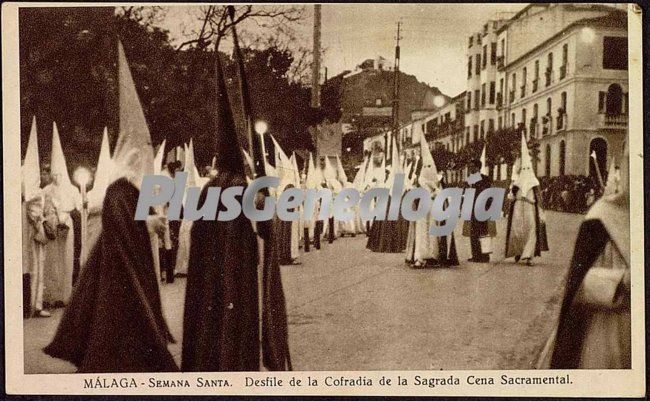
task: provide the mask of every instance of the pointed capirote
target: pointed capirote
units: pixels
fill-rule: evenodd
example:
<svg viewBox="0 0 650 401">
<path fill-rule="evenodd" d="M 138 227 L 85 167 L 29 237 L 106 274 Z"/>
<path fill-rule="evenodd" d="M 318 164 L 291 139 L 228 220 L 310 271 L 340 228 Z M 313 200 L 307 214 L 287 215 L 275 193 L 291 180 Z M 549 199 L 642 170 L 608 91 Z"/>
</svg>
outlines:
<svg viewBox="0 0 650 401">
<path fill-rule="evenodd" d="M 518 186 L 520 191 L 520 196 L 526 196 L 529 190 L 536 186 L 540 185 L 538 180 L 534 172 L 532 162 L 525 137 L 525 136 L 522 132 L 520 156 L 521 163 L 518 175 L 516 181 L 514 181 L 514 185 Z"/>
<path fill-rule="evenodd" d="M 73 186 L 71 182 L 65 157 L 63 151 L 56 123 L 53 123 L 52 145 L 50 162 L 51 166 L 51 173 L 58 176 L 59 184 L 62 188 L 67 188 Z"/>
<path fill-rule="evenodd" d="M 143 176 L 153 174 L 154 170 L 154 152 L 149 129 L 132 76 L 122 43 L 118 40 L 118 67 L 119 101 L 119 134 L 114 153 L 113 159 L 120 170 L 135 180 L 141 180 Z"/>
<path fill-rule="evenodd" d="M 245 176 L 244 158 L 240 150 L 242 146 L 238 137 L 227 89 L 219 52 L 215 51 L 215 57 L 216 91 L 216 130 L 214 138 L 214 147 L 213 152 L 215 156 L 215 167 L 220 173 L 227 172 L 241 177 Z"/>
<path fill-rule="evenodd" d="M 343 168 L 342 163 L 340 158 L 337 154 L 336 156 L 337 164 L 337 174 L 339 181 L 344 184 L 348 182 L 348 179 L 344 169 Z"/>
<path fill-rule="evenodd" d="M 418 178 L 418 182 L 420 186 L 429 190 L 433 190 L 439 188 L 439 182 L 441 177 L 439 176 L 436 165 L 431 153 L 427 142 L 423 139 L 420 140 L 421 148 L 422 167 Z"/>
<path fill-rule="evenodd" d="M 104 128 L 101 147 L 92 188 L 88 195 L 88 200 L 91 208 L 101 208 L 103 204 L 105 193 L 111 182 L 111 179 L 114 175 L 114 164 L 110 154 L 110 148 L 107 128 Z"/>
<path fill-rule="evenodd" d="M 29 139 L 22 167 L 22 179 L 24 195 L 25 200 L 30 200 L 38 194 L 41 184 L 40 165 L 38 145 L 36 118 L 34 115 L 32 122 Z"/>
<path fill-rule="evenodd" d="M 165 138 L 159 147 L 158 150 L 154 159 L 154 174 L 158 175 L 162 172 L 163 159 L 165 155 L 166 140 Z"/>
</svg>

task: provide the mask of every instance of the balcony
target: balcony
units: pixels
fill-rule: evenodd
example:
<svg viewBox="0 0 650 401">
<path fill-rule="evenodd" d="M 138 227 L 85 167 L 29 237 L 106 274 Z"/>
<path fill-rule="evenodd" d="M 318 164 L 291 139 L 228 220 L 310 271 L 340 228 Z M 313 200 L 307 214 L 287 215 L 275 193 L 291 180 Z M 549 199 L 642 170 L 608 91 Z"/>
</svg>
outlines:
<svg viewBox="0 0 650 401">
<path fill-rule="evenodd" d="M 607 129 L 626 129 L 628 124 L 628 114 L 606 114 L 602 113 L 604 114 L 599 114 L 600 127 Z"/>
<path fill-rule="evenodd" d="M 565 78 L 567 73 L 567 65 L 562 65 L 560 68 L 560 77 L 559 75 L 560 80 L 561 80 Z"/>
</svg>

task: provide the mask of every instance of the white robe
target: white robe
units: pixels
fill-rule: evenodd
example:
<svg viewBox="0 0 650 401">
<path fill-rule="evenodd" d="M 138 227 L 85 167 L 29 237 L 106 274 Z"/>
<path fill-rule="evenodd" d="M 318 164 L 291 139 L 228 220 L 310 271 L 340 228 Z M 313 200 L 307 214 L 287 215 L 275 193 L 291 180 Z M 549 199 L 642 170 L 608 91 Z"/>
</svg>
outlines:
<svg viewBox="0 0 650 401">
<path fill-rule="evenodd" d="M 520 255 L 521 259 L 533 258 L 537 239 L 535 216 L 535 199 L 533 189 L 528 191 L 525 197 L 517 196 L 514 200 L 514 205 L 512 209 L 512 213 L 508 247 L 506 251 L 506 257 Z"/>
<path fill-rule="evenodd" d="M 81 202 L 79 194 L 74 187 L 63 188 L 50 184 L 43 189 L 45 200 L 44 215 L 55 213 L 58 217 L 59 225 L 67 227 L 67 232 L 57 228 L 56 238 L 48 242 L 45 247 L 46 269 L 44 276 L 44 301 L 52 304 L 60 302 L 67 304 L 72 292 L 72 281 L 74 261 L 74 233 L 72 219 L 70 214 L 75 208 L 79 207 Z"/>
</svg>

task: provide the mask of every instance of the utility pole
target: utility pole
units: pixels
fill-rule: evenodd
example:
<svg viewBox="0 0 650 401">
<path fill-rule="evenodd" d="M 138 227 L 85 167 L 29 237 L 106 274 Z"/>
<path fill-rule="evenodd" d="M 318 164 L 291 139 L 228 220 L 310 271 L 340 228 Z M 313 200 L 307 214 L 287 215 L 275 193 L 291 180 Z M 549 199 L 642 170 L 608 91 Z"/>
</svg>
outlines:
<svg viewBox="0 0 650 401">
<path fill-rule="evenodd" d="M 320 107 L 320 63 L 321 41 L 321 4 L 315 4 L 314 9 L 313 45 L 312 75 L 311 96 L 311 106 L 314 110 Z M 318 126 L 315 125 L 313 138 L 317 156 L 319 155 L 318 150 L 318 141 L 319 131 Z"/>
<path fill-rule="evenodd" d="M 401 21 L 398 21 L 397 26 L 397 31 L 395 52 L 394 73 L 393 102 L 393 108 L 392 112 L 393 116 L 392 121 L 392 133 L 399 150 L 401 143 L 401 138 L 399 134 L 399 85 L 400 63 L 400 40 L 403 38 L 400 36 L 401 26 Z M 392 156 L 392 139 L 390 145 L 391 149 L 389 154 Z"/>
</svg>

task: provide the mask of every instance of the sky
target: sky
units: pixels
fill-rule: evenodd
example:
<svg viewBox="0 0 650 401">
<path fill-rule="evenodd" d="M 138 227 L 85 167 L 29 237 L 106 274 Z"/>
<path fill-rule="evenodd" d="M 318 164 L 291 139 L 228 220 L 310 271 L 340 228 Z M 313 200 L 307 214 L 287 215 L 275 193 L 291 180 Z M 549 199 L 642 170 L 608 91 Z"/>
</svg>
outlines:
<svg viewBox="0 0 650 401">
<path fill-rule="evenodd" d="M 474 32 L 479 31 L 487 20 L 510 16 L 524 7 L 527 3 L 479 4 L 322 4 L 322 47 L 326 50 L 322 63 L 328 70 L 328 76 L 333 76 L 345 70 L 354 70 L 356 66 L 366 59 L 382 56 L 393 64 L 397 22 L 401 20 L 401 71 L 414 75 L 421 81 L 436 87 L 449 96 L 455 96 L 466 89 L 466 49 L 468 36 Z M 171 38 L 177 43 L 182 43 L 185 33 L 200 23 L 195 19 L 196 7 L 184 6 L 175 7 L 170 6 L 164 19 L 159 25 L 169 30 Z M 303 22 L 294 26 L 300 45 L 311 47 L 313 32 L 313 5 L 306 5 Z M 250 24 L 241 29 L 256 30 L 261 28 Z"/>
</svg>

